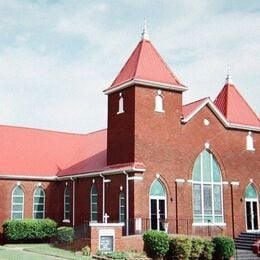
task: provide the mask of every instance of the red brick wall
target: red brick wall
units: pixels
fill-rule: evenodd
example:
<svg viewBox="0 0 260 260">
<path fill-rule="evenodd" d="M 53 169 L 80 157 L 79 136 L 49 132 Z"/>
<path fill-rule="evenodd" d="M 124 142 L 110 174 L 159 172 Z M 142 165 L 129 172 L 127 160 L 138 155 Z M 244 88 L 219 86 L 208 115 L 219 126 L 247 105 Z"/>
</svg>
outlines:
<svg viewBox="0 0 260 260">
<path fill-rule="evenodd" d="M 17 186 L 18 181 L 24 192 L 24 218 L 33 218 L 33 194 L 35 189 L 40 182 L 42 187 L 45 191 L 46 196 L 45 205 L 45 217 L 53 219 L 60 224 L 63 217 L 63 194 L 60 188 L 61 184 L 58 182 L 36 181 L 18 180 L 1 180 L 0 183 L 1 200 L 0 207 L 0 219 L 1 227 L 0 231 L 2 232 L 2 225 L 5 220 L 11 219 L 11 207 L 12 203 L 11 201 L 13 188 Z"/>
<path fill-rule="evenodd" d="M 108 118 L 107 147 L 108 151 L 107 156 L 107 161 L 108 165 L 121 163 L 132 162 L 134 161 L 134 126 L 135 106 L 134 102 L 135 96 L 135 88 L 128 88 L 122 91 L 122 96 L 124 99 L 124 113 L 118 114 L 119 93 L 114 93 L 108 96 Z"/>
</svg>

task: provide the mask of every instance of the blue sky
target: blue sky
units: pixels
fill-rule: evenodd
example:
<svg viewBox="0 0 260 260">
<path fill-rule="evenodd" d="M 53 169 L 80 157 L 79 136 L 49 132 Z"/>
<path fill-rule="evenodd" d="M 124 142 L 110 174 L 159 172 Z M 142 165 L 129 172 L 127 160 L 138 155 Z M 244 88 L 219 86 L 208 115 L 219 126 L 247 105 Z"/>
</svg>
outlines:
<svg viewBox="0 0 260 260">
<path fill-rule="evenodd" d="M 139 41 L 143 26 L 144 17 L 146 17 L 150 39 L 176 75 L 189 89 L 184 95 L 184 104 L 209 95 L 213 100 L 224 85 L 228 64 L 230 64 L 233 80 L 238 89 L 257 114 L 260 115 L 260 79 L 259 75 L 260 61 L 260 1 L 256 0 L 217 0 L 167 0 L 163 1 L 149 0 L 121 0 L 94 1 L 74 0 L 58 1 L 0 0 L 0 105 L 0 124 L 14 125 L 47 129 L 60 131 L 85 133 L 106 127 L 106 96 L 102 93 L 111 83 Z"/>
</svg>

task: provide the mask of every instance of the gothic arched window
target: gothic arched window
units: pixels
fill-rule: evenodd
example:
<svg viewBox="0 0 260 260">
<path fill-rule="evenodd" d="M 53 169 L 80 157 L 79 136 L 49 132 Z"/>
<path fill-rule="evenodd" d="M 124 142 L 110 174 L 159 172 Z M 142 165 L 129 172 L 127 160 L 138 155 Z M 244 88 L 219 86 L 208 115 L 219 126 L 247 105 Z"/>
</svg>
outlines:
<svg viewBox="0 0 260 260">
<path fill-rule="evenodd" d="M 161 90 L 158 90 L 155 97 L 155 111 L 158 112 L 164 112 L 163 102 L 163 98 L 162 95 Z"/>
<path fill-rule="evenodd" d="M 39 187 L 37 187 L 34 192 L 33 199 L 33 218 L 36 219 L 41 219 L 45 218 L 45 193 L 43 188 Z"/>
<path fill-rule="evenodd" d="M 204 150 L 197 158 L 194 165 L 193 170 L 192 176 L 193 198 L 193 223 L 199 223 L 204 224 L 212 222 L 213 223 L 224 223 L 223 214 L 223 188 L 222 177 L 221 172 L 219 166 L 212 153 L 206 150 Z"/>
<path fill-rule="evenodd" d="M 19 186 L 17 186 L 13 189 L 12 194 L 12 201 L 11 218 L 14 219 L 23 219 L 24 213 L 24 193 L 21 187 Z"/>
</svg>

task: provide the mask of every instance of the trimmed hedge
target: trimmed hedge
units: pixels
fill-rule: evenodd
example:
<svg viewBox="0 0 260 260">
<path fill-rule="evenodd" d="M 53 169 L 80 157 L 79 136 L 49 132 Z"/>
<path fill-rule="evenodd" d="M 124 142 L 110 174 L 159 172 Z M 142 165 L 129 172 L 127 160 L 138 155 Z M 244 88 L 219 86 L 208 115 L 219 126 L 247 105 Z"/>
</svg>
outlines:
<svg viewBox="0 0 260 260">
<path fill-rule="evenodd" d="M 164 257 L 167 253 L 169 249 L 169 241 L 168 236 L 165 232 L 161 231 L 151 230 L 149 231 L 148 231 L 143 234 L 143 238 L 144 242 L 145 250 L 149 257 L 152 257 L 153 259 L 160 258 Z"/>
<path fill-rule="evenodd" d="M 225 236 L 220 236 L 213 238 L 214 248 L 214 259 L 230 259 L 230 257 L 234 255 L 235 251 L 235 247 L 233 239 L 229 237 Z"/>
<path fill-rule="evenodd" d="M 213 242 L 210 240 L 199 237 L 194 237 L 186 236 L 182 235 L 184 236 L 172 236 L 168 238 L 169 240 L 169 249 L 166 255 L 166 259 L 176 259 L 180 260 L 180 259 L 184 260 L 188 259 L 197 260 L 211 260 L 213 256 L 214 246 Z"/>
<path fill-rule="evenodd" d="M 171 237 L 170 240 L 170 246 L 169 255 L 171 259 L 175 259 L 178 260 L 180 259 L 185 260 L 189 259 L 191 252 L 192 246 L 192 242 L 191 238 L 183 236 L 178 236 L 180 237 Z"/>
<path fill-rule="evenodd" d="M 191 245 L 192 243 L 190 254 L 190 259 L 196 260 L 199 259 L 199 258 L 202 253 L 204 246 L 204 240 L 200 238 L 191 238 Z"/>
<path fill-rule="evenodd" d="M 56 235 L 57 227 L 57 223 L 54 221 L 50 219 L 25 219 L 21 220 L 10 220 L 6 221 L 3 225 L 5 238 L 9 241 L 21 241 L 44 240 L 50 238 Z"/>
<path fill-rule="evenodd" d="M 72 227 L 60 226 L 62 227 L 58 227 L 57 232 L 57 239 L 60 243 L 67 242 L 72 242 L 74 238 L 74 229 Z"/>
</svg>

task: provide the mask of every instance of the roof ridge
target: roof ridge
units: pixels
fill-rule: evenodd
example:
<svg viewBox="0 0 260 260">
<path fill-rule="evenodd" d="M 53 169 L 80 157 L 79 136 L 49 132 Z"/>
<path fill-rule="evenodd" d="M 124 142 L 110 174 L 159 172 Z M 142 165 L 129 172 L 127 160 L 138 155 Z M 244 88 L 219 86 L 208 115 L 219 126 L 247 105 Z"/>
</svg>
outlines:
<svg viewBox="0 0 260 260">
<path fill-rule="evenodd" d="M 244 98 L 237 89 L 234 84 L 232 85 L 233 84 L 231 84 L 236 92 L 242 99 L 253 114 L 255 115 L 259 122 L 260 122 L 260 120 L 257 114 L 256 113 L 251 107 L 246 100 L 245 98 L 244 100 Z"/>
<path fill-rule="evenodd" d="M 203 100 L 210 99 L 209 95 L 208 97 L 205 97 L 191 102 L 184 105 L 183 106 L 183 107 L 186 106 L 199 102 Z"/>
<path fill-rule="evenodd" d="M 91 132 L 87 133 L 79 133 L 65 132 L 57 130 L 46 129 L 30 127 L 24 126 L 8 125 L 0 124 L 0 128 L 3 127 L 11 128 L 16 129 L 20 129 L 36 131 L 43 132 L 48 133 L 46 132 L 52 133 L 68 135 L 72 135 L 85 136 L 106 130 L 108 129 L 106 128 L 105 128 Z"/>
<path fill-rule="evenodd" d="M 138 54 L 137 63 L 136 67 L 135 68 L 134 75 L 133 79 L 134 78 L 137 76 L 137 72 L 140 64 L 140 60 L 141 54 L 143 50 L 145 41 L 149 41 L 148 40 L 142 39 L 139 43 L 138 45 L 141 44 L 140 49 Z"/>
<path fill-rule="evenodd" d="M 150 41 L 151 46 L 155 52 L 158 56 L 161 61 L 165 66 L 171 75 L 176 81 L 179 85 L 184 86 L 180 81 L 177 76 L 173 73 L 171 69 L 166 62 L 162 57 L 158 51 L 156 49 Z"/>
</svg>

